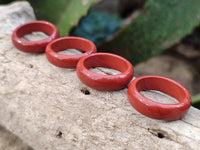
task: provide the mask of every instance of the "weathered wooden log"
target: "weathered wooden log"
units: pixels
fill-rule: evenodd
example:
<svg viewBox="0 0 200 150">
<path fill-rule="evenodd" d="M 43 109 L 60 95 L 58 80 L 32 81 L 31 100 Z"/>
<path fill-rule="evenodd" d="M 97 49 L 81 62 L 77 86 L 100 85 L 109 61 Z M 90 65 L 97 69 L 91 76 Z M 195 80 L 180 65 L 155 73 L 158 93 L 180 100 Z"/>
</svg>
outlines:
<svg viewBox="0 0 200 150">
<path fill-rule="evenodd" d="M 169 122 L 156 120 L 148 118 L 137 112 L 129 103 L 127 97 L 127 88 L 118 91 L 108 92 L 97 91 L 86 86 L 79 80 L 76 74 L 76 70 L 59 68 L 54 66 L 48 62 L 45 54 L 27 54 L 16 49 L 11 42 L 11 35 L 14 28 L 23 23 L 35 19 L 32 9 L 27 2 L 17 2 L 10 5 L 0 7 L 0 100 L 0 124 L 4 126 L 23 140 L 35 149 L 43 150 L 44 149 L 58 150 L 75 149 L 120 149 L 131 149 L 199 149 L 200 145 L 200 111 L 192 107 L 190 109 L 186 116 L 180 120 Z M 160 101 L 171 102 L 171 98 L 152 92 L 143 92 L 144 95 Z M 113 72 L 112 70 L 102 70 L 101 68 L 100 73 Z M 30 39 L 35 37 L 31 35 Z"/>
</svg>

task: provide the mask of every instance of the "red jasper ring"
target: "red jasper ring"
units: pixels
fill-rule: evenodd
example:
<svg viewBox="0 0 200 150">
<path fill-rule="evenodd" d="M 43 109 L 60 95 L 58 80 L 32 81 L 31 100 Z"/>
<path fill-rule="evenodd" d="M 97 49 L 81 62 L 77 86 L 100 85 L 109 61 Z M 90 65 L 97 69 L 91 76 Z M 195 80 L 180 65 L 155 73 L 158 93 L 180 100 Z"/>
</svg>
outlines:
<svg viewBox="0 0 200 150">
<path fill-rule="evenodd" d="M 174 120 L 181 119 L 186 113 L 191 105 L 191 97 L 187 89 L 177 82 L 171 79 L 165 77 L 152 75 L 148 75 L 150 76 L 143 76 L 139 77 L 134 80 L 133 80 L 128 89 L 128 98 L 132 106 L 139 112 L 148 117 L 156 119 L 169 121 Z M 155 90 L 163 92 L 175 98 L 180 102 L 178 103 L 172 104 L 168 104 L 156 102 L 147 98 L 140 94 L 140 91 L 144 91 L 145 90 Z"/>
<path fill-rule="evenodd" d="M 22 51 L 30 53 L 39 53 L 44 52 L 47 44 L 53 40 L 59 37 L 59 32 L 57 28 L 51 23 L 46 21 L 33 21 L 21 25 L 16 28 L 13 32 L 12 37 L 13 45 L 14 43 L 15 47 Z M 32 32 L 43 32 L 49 35 L 50 36 L 46 38 L 41 40 L 35 41 L 30 41 L 22 39 L 20 38 L 27 34 L 31 33 Z"/>
<path fill-rule="evenodd" d="M 57 39 L 48 44 L 46 48 L 46 55 L 49 61 L 56 66 L 64 68 L 76 68 L 77 63 L 81 57 L 88 55 L 92 53 L 96 53 L 97 51 L 95 44 L 89 40 L 85 39 L 86 38 L 67 36 L 69 37 L 65 37 Z M 59 51 L 65 50 L 66 49 L 75 49 L 86 52 L 81 54 L 75 55 L 67 55 L 56 53 Z"/>
<path fill-rule="evenodd" d="M 77 65 L 77 74 L 81 81 L 90 87 L 95 88 L 93 89 L 108 91 L 116 90 L 120 89 L 124 87 L 129 83 L 133 76 L 134 72 L 134 71 L 133 67 L 129 61 L 120 56 L 114 54 L 108 53 L 95 53 L 81 58 Z M 113 75 L 104 75 L 93 72 L 88 69 L 93 68 L 95 67 L 107 67 L 115 69 L 123 73 L 119 74 Z"/>
</svg>

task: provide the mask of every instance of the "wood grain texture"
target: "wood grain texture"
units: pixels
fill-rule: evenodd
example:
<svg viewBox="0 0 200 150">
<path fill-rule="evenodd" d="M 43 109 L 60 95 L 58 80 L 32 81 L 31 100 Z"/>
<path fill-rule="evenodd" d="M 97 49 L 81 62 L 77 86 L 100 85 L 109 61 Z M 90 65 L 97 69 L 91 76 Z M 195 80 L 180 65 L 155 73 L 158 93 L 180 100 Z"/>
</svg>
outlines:
<svg viewBox="0 0 200 150">
<path fill-rule="evenodd" d="M 32 10 L 27 2 L 18 2 L 5 7 L 0 7 L 0 86 L 0 124 L 4 126 L 18 136 L 35 149 L 65 150 L 70 149 L 89 149 L 93 150 L 104 149 L 109 150 L 154 149 L 180 149 L 185 150 L 192 149 L 197 150 L 200 146 L 200 111 L 192 107 L 185 117 L 178 121 L 168 122 L 151 119 L 144 116 L 137 112 L 129 103 L 127 97 L 127 88 L 119 91 L 109 92 L 98 91 L 90 88 L 83 84 L 78 78 L 76 74 L 76 70 L 70 69 L 64 69 L 56 67 L 50 64 L 44 54 L 29 54 L 21 52 L 14 47 L 11 41 L 11 34 L 15 27 L 22 23 L 35 19 L 30 10 Z M 154 99 L 164 101 L 171 101 L 171 99 L 157 93 L 149 92 L 143 92 L 143 94 Z M 100 72 L 105 73 L 108 71 L 101 68 Z M 109 74 L 113 72 L 109 70 Z"/>
</svg>

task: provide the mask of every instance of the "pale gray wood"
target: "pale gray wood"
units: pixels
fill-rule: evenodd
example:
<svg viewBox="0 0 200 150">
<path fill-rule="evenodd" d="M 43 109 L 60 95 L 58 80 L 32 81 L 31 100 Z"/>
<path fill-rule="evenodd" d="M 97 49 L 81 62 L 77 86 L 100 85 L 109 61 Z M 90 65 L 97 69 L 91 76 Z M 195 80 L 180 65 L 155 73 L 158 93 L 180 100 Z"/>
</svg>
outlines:
<svg viewBox="0 0 200 150">
<path fill-rule="evenodd" d="M 118 91 L 110 92 L 103 92 L 92 89 L 83 84 L 78 78 L 74 69 L 67 69 L 59 68 L 50 64 L 46 58 L 45 54 L 29 54 L 21 52 L 14 47 L 11 41 L 11 36 L 13 29 L 21 23 L 35 19 L 30 5 L 26 2 L 17 2 L 13 4 L 5 7 L 0 7 L 0 72 L 0 124 L 4 126 L 18 136 L 35 149 L 41 150 L 48 149 L 54 150 L 79 149 L 89 149 L 93 150 L 102 149 L 111 150 L 154 149 L 181 149 L 185 150 L 194 149 L 199 149 L 200 145 L 200 111 L 192 107 L 185 117 L 177 121 L 168 122 L 151 119 L 144 116 L 137 112 L 129 103 L 127 97 L 127 88 Z M 171 101 L 170 97 L 165 97 L 155 93 L 145 92 L 144 95 L 152 97 L 161 101 Z M 105 74 L 108 70 L 102 68 L 99 71 Z M 85 89 L 89 91 L 89 95 L 84 94 Z M 34 35 L 27 38 L 35 37 Z M 7 20 L 6 24 L 3 20 Z"/>
</svg>

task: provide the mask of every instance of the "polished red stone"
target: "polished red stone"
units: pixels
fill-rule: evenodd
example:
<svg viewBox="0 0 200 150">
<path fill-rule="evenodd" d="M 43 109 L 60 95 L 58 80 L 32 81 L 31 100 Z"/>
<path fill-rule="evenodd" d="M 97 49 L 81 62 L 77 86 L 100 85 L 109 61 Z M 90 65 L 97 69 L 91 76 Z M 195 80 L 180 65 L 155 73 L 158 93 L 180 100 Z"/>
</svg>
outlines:
<svg viewBox="0 0 200 150">
<path fill-rule="evenodd" d="M 186 113 L 191 105 L 191 97 L 187 89 L 177 82 L 171 79 L 165 77 L 152 75 L 148 75 L 150 76 L 143 76 L 139 77 L 134 80 L 133 80 L 128 89 L 128 98 L 132 106 L 139 112 L 148 117 L 156 119 L 169 121 L 174 120 L 181 119 Z M 175 98 L 179 101 L 179 103 L 171 104 L 160 103 L 149 99 L 144 96 L 140 94 L 140 91 L 144 91 L 147 90 L 155 90 L 163 92 Z"/>
<path fill-rule="evenodd" d="M 94 53 L 98 52 L 97 51 L 95 44 L 91 41 L 86 39 L 85 38 L 68 36 L 69 37 L 65 37 L 59 38 L 53 41 L 47 45 L 46 50 L 46 55 L 49 61 L 53 64 L 58 67 L 67 68 L 76 68 L 77 63 L 81 57 Z M 59 51 L 65 50 L 67 49 L 76 49 L 82 51 L 86 52 L 85 53 L 74 55 L 68 55 L 56 53 Z"/>
<path fill-rule="evenodd" d="M 15 47 L 22 51 L 30 53 L 39 53 L 44 52 L 47 44 L 53 40 L 59 37 L 59 32 L 55 25 L 52 24 L 52 23 L 45 21 L 33 21 L 21 25 L 16 28 L 13 32 L 12 37 L 13 45 L 14 43 Z M 31 33 L 33 32 L 43 32 L 49 35 L 50 36 L 46 38 L 41 40 L 33 41 L 26 40 L 20 38 L 27 34 Z"/>
<path fill-rule="evenodd" d="M 90 87 L 95 88 L 93 89 L 108 91 L 116 90 L 120 89 L 124 87 L 129 83 L 133 76 L 134 72 L 133 65 L 132 67 L 131 63 L 122 57 L 114 54 L 108 53 L 95 53 L 81 58 L 77 65 L 77 74 L 81 81 Z M 89 70 L 90 68 L 94 68 L 95 67 L 106 67 L 115 69 L 120 71 L 121 72 L 120 74 L 112 75 L 105 75 L 96 73 Z"/>
</svg>

